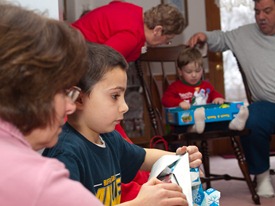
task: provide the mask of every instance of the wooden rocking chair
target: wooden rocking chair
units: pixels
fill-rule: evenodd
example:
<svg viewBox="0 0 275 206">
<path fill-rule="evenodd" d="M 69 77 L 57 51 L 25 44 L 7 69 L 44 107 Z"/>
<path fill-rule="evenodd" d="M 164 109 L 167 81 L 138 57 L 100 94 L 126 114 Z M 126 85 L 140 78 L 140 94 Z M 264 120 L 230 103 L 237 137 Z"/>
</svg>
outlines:
<svg viewBox="0 0 275 206">
<path fill-rule="evenodd" d="M 179 133 L 181 134 L 167 133 L 164 129 L 167 125 L 165 121 L 164 110 L 161 103 L 161 99 L 163 92 L 171 82 L 177 79 L 177 68 L 176 61 L 180 51 L 185 48 L 185 45 L 179 45 L 177 46 L 172 46 L 148 48 L 147 52 L 141 55 L 136 64 L 136 68 L 140 79 L 149 116 L 151 123 L 153 136 L 163 136 L 169 145 L 180 143 L 181 145 L 194 143 L 194 141 L 199 142 L 199 148 L 203 155 L 203 163 L 205 175 L 203 179 L 207 188 L 211 187 L 211 181 L 224 179 L 227 180 L 245 180 L 252 195 L 252 198 L 255 204 L 260 204 L 260 200 L 255 190 L 253 183 L 249 174 L 247 165 L 239 142 L 237 137 L 248 134 L 248 130 L 241 131 L 225 130 L 218 130 L 206 132 L 201 134 L 193 133 Z M 208 144 L 209 141 L 213 139 L 220 139 L 223 138 L 230 138 L 234 152 L 243 175 L 243 177 L 234 177 L 227 174 L 212 174 L 210 171 Z"/>
</svg>

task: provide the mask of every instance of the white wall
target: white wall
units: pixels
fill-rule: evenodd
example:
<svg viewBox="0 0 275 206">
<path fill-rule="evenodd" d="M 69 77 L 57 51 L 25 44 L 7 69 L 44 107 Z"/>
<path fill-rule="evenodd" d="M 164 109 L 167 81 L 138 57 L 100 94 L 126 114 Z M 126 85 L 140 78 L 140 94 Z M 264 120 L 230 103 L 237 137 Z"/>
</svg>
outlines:
<svg viewBox="0 0 275 206">
<path fill-rule="evenodd" d="M 203 0 L 188 0 L 188 8 L 189 24 L 185 31 L 183 32 L 184 34 L 184 40 L 188 40 L 194 33 L 201 31 L 205 31 L 206 29 L 206 20 L 205 5 L 205 1 Z"/>
<path fill-rule="evenodd" d="M 8 0 L 11 2 L 15 3 L 16 5 L 20 5 L 28 9 L 37 10 L 42 11 L 40 12 L 45 12 L 49 17 L 57 19 L 61 19 L 62 17 L 62 12 L 63 11 L 59 10 L 59 0 Z"/>
<path fill-rule="evenodd" d="M 190 36 L 199 31 L 204 31 L 206 30 L 205 9 L 205 1 L 199 0 L 188 0 L 188 22 L 189 22 L 188 26 L 184 31 L 182 35 L 178 35 L 173 41 L 173 44 L 177 44 L 184 43 L 188 40 Z M 75 21 L 80 15 L 81 14 L 83 10 L 92 9 L 109 3 L 112 0 L 67 0 L 68 8 L 67 6 L 68 21 L 71 22 Z M 143 7 L 145 11 L 146 10 L 160 3 L 160 0 L 126 0 L 126 2 L 130 2 Z"/>
</svg>

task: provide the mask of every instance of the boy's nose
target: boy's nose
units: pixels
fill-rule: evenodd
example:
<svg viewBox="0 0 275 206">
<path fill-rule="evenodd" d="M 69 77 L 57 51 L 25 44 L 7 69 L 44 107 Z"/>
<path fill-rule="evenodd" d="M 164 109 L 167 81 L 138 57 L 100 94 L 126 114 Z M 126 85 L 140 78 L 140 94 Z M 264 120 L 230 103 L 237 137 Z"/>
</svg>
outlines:
<svg viewBox="0 0 275 206">
<path fill-rule="evenodd" d="M 120 107 L 120 112 L 125 113 L 129 110 L 129 108 L 126 102 L 125 101 L 124 99 L 123 102 L 121 106 Z"/>
</svg>

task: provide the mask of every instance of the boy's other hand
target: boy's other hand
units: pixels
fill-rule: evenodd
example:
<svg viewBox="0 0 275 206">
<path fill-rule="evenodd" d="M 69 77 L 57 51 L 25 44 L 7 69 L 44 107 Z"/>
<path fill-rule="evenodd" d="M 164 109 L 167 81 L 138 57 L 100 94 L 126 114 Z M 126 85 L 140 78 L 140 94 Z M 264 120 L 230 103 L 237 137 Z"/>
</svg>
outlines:
<svg viewBox="0 0 275 206">
<path fill-rule="evenodd" d="M 165 183 L 161 181 L 156 178 L 152 178 L 146 183 L 142 186 L 140 191 L 136 199 L 132 201 L 131 205 L 148 205 L 169 206 L 188 206 L 188 201 L 187 203 L 186 197 L 182 192 L 182 191 L 181 187 L 174 183 Z"/>
<path fill-rule="evenodd" d="M 180 107 L 185 110 L 186 110 L 190 109 L 191 105 L 190 103 L 183 101 L 179 104 L 179 108 Z"/>
<path fill-rule="evenodd" d="M 193 146 L 184 146 L 180 147 L 176 150 L 176 154 L 179 155 L 181 155 L 185 153 L 186 152 L 188 152 L 189 156 L 189 159 L 190 167 L 193 168 L 199 167 L 202 163 L 201 158 L 202 158 L 202 154 L 198 151 L 200 150 L 197 148 L 199 147 L 191 145 Z"/>
<path fill-rule="evenodd" d="M 221 98 L 215 98 L 212 102 L 212 103 L 217 104 L 223 104 L 225 101 L 225 99 Z"/>
</svg>

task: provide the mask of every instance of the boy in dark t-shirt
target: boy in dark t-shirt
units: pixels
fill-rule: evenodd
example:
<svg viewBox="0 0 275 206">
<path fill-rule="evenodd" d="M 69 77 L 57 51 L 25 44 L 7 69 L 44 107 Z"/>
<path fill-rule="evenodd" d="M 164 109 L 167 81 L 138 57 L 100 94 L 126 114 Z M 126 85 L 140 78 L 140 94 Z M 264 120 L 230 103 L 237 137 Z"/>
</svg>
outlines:
<svg viewBox="0 0 275 206">
<path fill-rule="evenodd" d="M 127 77 L 126 72 L 128 65 L 122 55 L 106 45 L 91 43 L 88 44 L 89 50 L 89 66 L 86 73 L 77 85 L 81 90 L 80 96 L 76 101 L 76 112 L 68 117 L 67 123 L 64 126 L 56 146 L 45 150 L 43 154 L 45 156 L 57 158 L 64 163 L 70 172 L 70 178 L 79 181 L 106 205 L 116 205 L 121 203 L 121 183 L 128 183 L 133 179 L 139 169 L 149 171 L 156 160 L 166 154 L 175 154 L 175 153 L 154 149 L 145 149 L 136 145 L 129 143 L 123 139 L 119 133 L 115 131 L 115 127 L 123 118 L 124 113 L 128 111 L 128 107 L 125 101 L 124 97 L 127 84 Z M 182 193 L 181 188 L 174 184 L 165 185 L 156 179 L 143 184 L 137 198 L 124 204 L 151 205 L 153 204 L 160 205 L 164 198 L 168 198 L 159 194 L 158 190 L 164 190 L 163 194 L 173 193 L 166 205 L 187 205 L 186 197 Z M 190 146 L 177 148 L 177 154 L 182 154 L 187 151 L 189 155 L 190 166 L 196 167 L 201 164 L 201 155 L 196 146 Z"/>
</svg>

